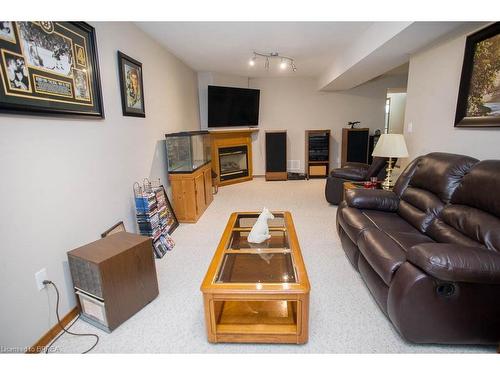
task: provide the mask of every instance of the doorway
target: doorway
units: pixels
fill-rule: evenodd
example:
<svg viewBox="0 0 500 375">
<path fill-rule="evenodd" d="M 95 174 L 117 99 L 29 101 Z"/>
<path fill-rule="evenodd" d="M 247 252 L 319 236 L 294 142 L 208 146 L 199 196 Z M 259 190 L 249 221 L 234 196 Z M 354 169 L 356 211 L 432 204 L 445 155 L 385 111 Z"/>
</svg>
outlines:
<svg viewBox="0 0 500 375">
<path fill-rule="evenodd" d="M 387 91 L 385 108 L 385 112 L 384 133 L 403 134 L 404 124 L 404 117 L 406 105 L 406 88 L 389 88 Z"/>
</svg>

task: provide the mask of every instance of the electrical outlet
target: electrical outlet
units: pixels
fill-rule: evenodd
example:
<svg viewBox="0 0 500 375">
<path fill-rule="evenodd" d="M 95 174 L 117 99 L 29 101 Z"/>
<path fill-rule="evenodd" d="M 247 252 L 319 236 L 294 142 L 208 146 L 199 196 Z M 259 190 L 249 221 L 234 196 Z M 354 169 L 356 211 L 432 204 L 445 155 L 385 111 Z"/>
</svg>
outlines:
<svg viewBox="0 0 500 375">
<path fill-rule="evenodd" d="M 35 273 L 35 279 L 38 290 L 41 290 L 45 288 L 47 286 L 43 284 L 44 279 L 45 280 L 47 280 L 47 273 L 46 268 L 44 268 Z"/>
</svg>

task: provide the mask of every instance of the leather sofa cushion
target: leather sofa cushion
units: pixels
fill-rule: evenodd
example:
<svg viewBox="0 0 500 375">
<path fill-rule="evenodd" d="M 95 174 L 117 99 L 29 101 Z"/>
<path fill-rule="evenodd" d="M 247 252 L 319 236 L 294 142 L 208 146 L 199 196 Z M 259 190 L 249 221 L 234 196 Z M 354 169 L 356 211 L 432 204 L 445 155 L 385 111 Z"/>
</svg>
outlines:
<svg viewBox="0 0 500 375">
<path fill-rule="evenodd" d="M 382 212 L 380 211 L 366 210 L 362 213 L 373 222 L 378 228 L 384 232 L 396 242 L 402 249 L 406 251 L 413 246 L 421 243 L 434 242 L 431 238 L 420 232 L 396 213 Z"/>
<path fill-rule="evenodd" d="M 421 189 L 413 187 L 408 187 L 403 193 L 401 197 L 403 200 L 422 211 L 424 211 L 434 216 L 437 216 L 444 206 L 440 199 L 434 194 L 428 191 Z"/>
<path fill-rule="evenodd" d="M 409 185 L 415 187 L 432 192 L 445 203 L 449 202 L 455 190 L 461 182 L 461 180 L 478 161 L 477 159 L 471 157 L 460 155 L 444 153 L 430 153 L 420 159 L 416 169 L 410 181 Z"/>
<path fill-rule="evenodd" d="M 389 285 L 395 272 L 406 260 L 406 253 L 393 239 L 381 231 L 375 228 L 364 230 L 358 239 L 358 246 L 361 253 L 375 271 L 387 285 Z"/>
<path fill-rule="evenodd" d="M 430 237 L 437 242 L 454 244 L 463 246 L 484 247 L 480 242 L 475 241 L 457 230 L 451 226 L 447 224 L 439 218 L 432 222 L 428 229 L 426 233 Z"/>
<path fill-rule="evenodd" d="M 476 164 L 464 178 L 452 197 L 451 203 L 470 206 L 487 212 L 495 216 L 500 218 L 500 200 L 498 194 L 500 187 L 500 160 L 485 160 Z"/>
<path fill-rule="evenodd" d="M 419 231 L 423 233 L 428 227 L 432 221 L 435 217 L 426 213 L 426 212 L 422 211 L 408 203 L 402 200 L 398 208 L 398 213 L 402 218 L 408 222 L 415 228 Z"/>
<path fill-rule="evenodd" d="M 484 245 L 489 249 L 494 249 L 500 252 L 500 219 L 483 211 L 476 208 L 456 204 L 452 204 L 443 209 L 440 215 L 441 220 L 466 236 Z"/>
<path fill-rule="evenodd" d="M 355 208 L 347 207 L 339 208 L 338 216 L 338 220 L 340 224 L 346 233 L 352 241 L 356 244 L 359 236 L 364 229 L 371 227 L 375 227 L 374 223 L 367 218 L 361 211 Z"/>
</svg>

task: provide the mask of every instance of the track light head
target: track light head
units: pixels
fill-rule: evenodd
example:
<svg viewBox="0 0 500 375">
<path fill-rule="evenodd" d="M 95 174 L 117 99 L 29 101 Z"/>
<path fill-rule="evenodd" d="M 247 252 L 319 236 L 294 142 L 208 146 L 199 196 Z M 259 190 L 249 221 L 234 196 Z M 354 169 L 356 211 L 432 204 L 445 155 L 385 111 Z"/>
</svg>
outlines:
<svg viewBox="0 0 500 375">
<path fill-rule="evenodd" d="M 262 57 L 266 59 L 264 67 L 268 72 L 270 68 L 270 60 L 275 59 L 280 59 L 280 63 L 279 66 L 281 70 L 285 70 L 288 66 L 291 68 L 294 73 L 297 69 L 293 58 L 285 56 L 280 56 L 278 52 L 262 53 L 254 51 L 254 55 L 249 61 L 249 66 L 255 66 L 257 61 L 257 57 Z"/>
</svg>

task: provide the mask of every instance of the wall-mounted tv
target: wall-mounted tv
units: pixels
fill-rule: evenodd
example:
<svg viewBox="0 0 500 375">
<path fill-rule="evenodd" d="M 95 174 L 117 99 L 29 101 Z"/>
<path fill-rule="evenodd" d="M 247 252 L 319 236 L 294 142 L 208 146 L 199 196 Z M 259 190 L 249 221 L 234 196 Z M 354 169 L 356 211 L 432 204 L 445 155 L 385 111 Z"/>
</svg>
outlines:
<svg viewBox="0 0 500 375">
<path fill-rule="evenodd" d="M 254 89 L 214 86 L 208 85 L 208 127 L 225 127 L 238 126 L 253 127 L 258 125 L 259 115 L 259 110 L 260 90 Z"/>
</svg>

